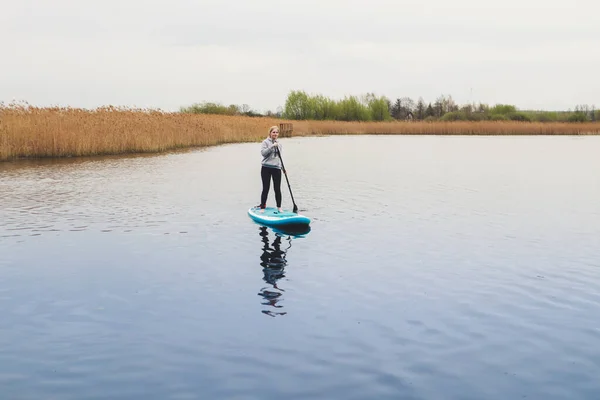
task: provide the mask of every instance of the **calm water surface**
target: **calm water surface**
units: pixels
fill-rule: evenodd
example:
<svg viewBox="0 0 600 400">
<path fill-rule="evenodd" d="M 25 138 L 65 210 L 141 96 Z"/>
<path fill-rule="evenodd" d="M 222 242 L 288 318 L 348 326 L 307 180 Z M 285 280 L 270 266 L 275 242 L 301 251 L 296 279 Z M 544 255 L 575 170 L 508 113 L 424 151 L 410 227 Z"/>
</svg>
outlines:
<svg viewBox="0 0 600 400">
<path fill-rule="evenodd" d="M 301 237 L 279 234 L 251 222 L 245 211 L 260 202 L 259 144 L 237 144 L 175 154 L 0 164 L 0 398 L 4 399 L 295 399 L 314 397 L 333 399 L 600 399 L 600 137 L 369 137 L 282 138 L 291 188 L 301 212 L 313 218 L 312 231 Z M 284 206 L 291 209 L 289 190 L 283 180 Z"/>
</svg>

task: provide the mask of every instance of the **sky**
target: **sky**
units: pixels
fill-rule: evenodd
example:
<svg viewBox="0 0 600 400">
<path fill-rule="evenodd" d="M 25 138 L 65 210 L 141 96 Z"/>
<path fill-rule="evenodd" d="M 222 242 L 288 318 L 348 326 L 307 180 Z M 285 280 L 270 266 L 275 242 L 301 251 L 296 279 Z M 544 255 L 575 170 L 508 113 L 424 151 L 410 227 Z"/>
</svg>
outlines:
<svg viewBox="0 0 600 400">
<path fill-rule="evenodd" d="M 259 113 L 283 107 L 290 90 L 301 90 L 335 99 L 371 93 L 393 99 L 405 97 L 433 102 L 441 95 L 450 96 L 458 103 L 514 104 L 520 109 L 567 110 L 581 104 L 600 106 L 600 2 L 593 0 L 409 0 L 276 0 L 172 0 L 166 1 L 144 0 L 0 0 L 0 102 L 20 101 L 37 106 L 65 106 L 91 108 L 108 105 L 177 111 L 181 107 L 206 101 L 224 104 L 246 104 Z"/>
</svg>

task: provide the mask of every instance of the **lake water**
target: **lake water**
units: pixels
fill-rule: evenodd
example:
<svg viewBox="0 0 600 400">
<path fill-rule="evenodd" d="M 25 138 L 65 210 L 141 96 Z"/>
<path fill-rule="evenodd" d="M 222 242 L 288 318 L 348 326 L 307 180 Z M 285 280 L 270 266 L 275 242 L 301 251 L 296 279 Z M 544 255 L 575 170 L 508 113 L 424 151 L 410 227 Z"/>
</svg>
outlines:
<svg viewBox="0 0 600 400">
<path fill-rule="evenodd" d="M 351 136 L 282 139 L 290 184 L 300 212 L 312 218 L 311 231 L 302 237 L 276 233 L 252 222 L 245 212 L 260 201 L 259 144 L 236 144 L 163 155 L 7 163 L 0 164 L 0 391 L 2 399 L 331 399 L 599 399 L 600 390 L 600 137 L 469 137 Z M 285 208 L 293 207 L 285 179 L 281 182 Z"/>
</svg>

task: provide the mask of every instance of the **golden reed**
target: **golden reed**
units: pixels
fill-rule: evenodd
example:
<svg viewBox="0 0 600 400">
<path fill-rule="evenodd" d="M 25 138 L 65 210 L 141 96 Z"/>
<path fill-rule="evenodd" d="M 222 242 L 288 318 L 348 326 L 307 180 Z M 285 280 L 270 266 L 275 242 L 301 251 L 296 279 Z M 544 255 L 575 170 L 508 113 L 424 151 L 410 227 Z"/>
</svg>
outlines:
<svg viewBox="0 0 600 400">
<path fill-rule="evenodd" d="M 0 104 L 0 161 L 24 158 L 80 156 L 154 152 L 158 152 L 180 148 L 217 145 L 227 143 L 260 141 L 265 138 L 269 127 L 284 122 L 294 123 L 294 136 L 350 134 L 460 135 L 591 135 L 600 134 L 600 123 L 532 123 L 499 121 L 469 122 L 357 122 L 319 121 L 291 121 L 272 118 L 191 114 L 153 110 L 118 108 L 112 106 L 89 110 L 70 108 L 42 108 Z"/>
</svg>

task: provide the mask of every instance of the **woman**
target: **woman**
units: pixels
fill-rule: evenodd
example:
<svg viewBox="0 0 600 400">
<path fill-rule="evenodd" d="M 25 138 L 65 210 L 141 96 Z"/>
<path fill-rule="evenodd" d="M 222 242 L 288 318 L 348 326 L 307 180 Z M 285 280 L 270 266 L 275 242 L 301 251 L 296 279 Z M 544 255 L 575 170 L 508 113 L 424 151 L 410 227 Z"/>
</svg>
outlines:
<svg viewBox="0 0 600 400">
<path fill-rule="evenodd" d="M 270 187 L 270 181 L 273 180 L 274 190 L 278 212 L 282 212 L 281 203 L 282 203 L 281 184 L 282 163 L 278 153 L 282 151 L 282 146 L 277 140 L 279 134 L 279 130 L 278 126 L 272 126 L 269 130 L 269 135 L 261 144 L 262 165 L 261 169 L 262 189 L 260 207 L 263 214 L 266 207 L 266 203 Z"/>
</svg>

